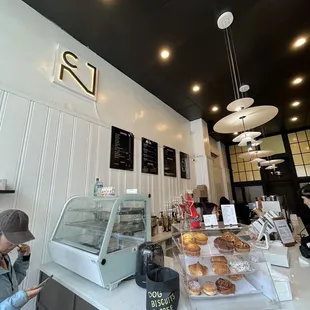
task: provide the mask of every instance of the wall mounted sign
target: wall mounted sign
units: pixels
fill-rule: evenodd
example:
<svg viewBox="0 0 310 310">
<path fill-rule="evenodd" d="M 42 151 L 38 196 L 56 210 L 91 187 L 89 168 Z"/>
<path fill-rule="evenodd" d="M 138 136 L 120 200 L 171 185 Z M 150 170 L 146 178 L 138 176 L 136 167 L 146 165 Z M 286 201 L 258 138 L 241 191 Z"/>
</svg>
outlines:
<svg viewBox="0 0 310 310">
<path fill-rule="evenodd" d="M 142 149 L 141 156 L 142 157 L 141 162 L 142 162 L 141 171 L 143 173 L 156 174 L 157 176 L 158 172 L 158 144 L 155 142 L 148 139 L 142 137 L 142 142 L 141 140 L 142 145 Z"/>
<path fill-rule="evenodd" d="M 180 164 L 181 178 L 186 179 L 190 179 L 190 166 L 189 155 L 185 153 L 181 152 L 180 153 Z"/>
<path fill-rule="evenodd" d="M 177 176 L 176 169 L 176 153 L 175 149 L 169 148 L 171 147 L 164 146 L 163 150 L 164 160 L 164 176 L 176 177 Z"/>
<path fill-rule="evenodd" d="M 97 101 L 98 71 L 96 67 L 76 54 L 75 52 L 71 51 L 60 45 L 59 44 L 57 51 L 54 70 L 53 83 L 65 88 L 66 89 L 84 97 L 92 101 Z"/>
<path fill-rule="evenodd" d="M 111 141 L 110 164 L 110 168 L 117 169 L 133 171 L 134 167 L 134 161 L 133 163 L 134 153 L 134 137 L 133 133 L 117 128 L 112 126 L 111 133 Z"/>
</svg>

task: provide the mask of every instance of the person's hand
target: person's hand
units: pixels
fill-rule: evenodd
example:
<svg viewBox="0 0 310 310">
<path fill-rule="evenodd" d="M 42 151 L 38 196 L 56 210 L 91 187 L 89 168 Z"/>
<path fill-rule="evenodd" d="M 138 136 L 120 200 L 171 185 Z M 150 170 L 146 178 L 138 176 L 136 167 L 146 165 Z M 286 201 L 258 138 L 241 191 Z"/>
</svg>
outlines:
<svg viewBox="0 0 310 310">
<path fill-rule="evenodd" d="M 39 288 L 33 287 L 35 288 L 26 289 L 25 291 L 27 295 L 28 299 L 29 300 L 33 299 L 35 297 L 39 294 L 42 289 L 43 288 Z"/>
<path fill-rule="evenodd" d="M 30 255 L 30 253 L 31 251 L 29 246 L 25 244 L 21 244 L 23 245 L 19 245 L 18 248 L 18 252 L 24 256 L 26 256 Z"/>
</svg>

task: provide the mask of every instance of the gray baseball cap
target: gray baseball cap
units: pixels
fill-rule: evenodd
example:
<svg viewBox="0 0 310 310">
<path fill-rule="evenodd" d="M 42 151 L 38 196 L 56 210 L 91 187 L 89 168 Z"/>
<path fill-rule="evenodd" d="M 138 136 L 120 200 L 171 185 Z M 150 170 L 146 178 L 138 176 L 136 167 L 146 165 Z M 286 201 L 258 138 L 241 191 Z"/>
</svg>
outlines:
<svg viewBox="0 0 310 310">
<path fill-rule="evenodd" d="M 6 239 L 11 243 L 17 245 L 35 239 L 31 232 L 30 232 L 28 227 L 29 221 L 27 214 L 20 210 L 16 210 L 10 209 L 12 210 L 7 210 L 0 213 L 0 231 L 2 231 Z"/>
</svg>

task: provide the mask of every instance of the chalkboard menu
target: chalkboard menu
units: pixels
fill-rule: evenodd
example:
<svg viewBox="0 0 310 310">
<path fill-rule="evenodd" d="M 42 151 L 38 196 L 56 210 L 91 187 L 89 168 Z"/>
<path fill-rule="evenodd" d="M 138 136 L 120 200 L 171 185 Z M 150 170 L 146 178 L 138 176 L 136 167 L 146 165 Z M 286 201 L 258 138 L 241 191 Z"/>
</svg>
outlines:
<svg viewBox="0 0 310 310">
<path fill-rule="evenodd" d="M 158 144 L 155 142 L 145 138 L 142 138 L 142 165 L 141 169 L 142 173 L 156 174 L 157 176 L 158 172 Z"/>
<path fill-rule="evenodd" d="M 110 164 L 110 168 L 133 171 L 134 165 L 133 161 L 134 155 L 134 135 L 129 132 L 112 126 L 111 135 L 111 143 Z"/>
<path fill-rule="evenodd" d="M 176 153 L 175 149 L 169 148 L 171 147 L 164 146 L 163 150 L 164 154 L 164 176 L 176 177 Z"/>
<path fill-rule="evenodd" d="M 190 166 L 189 155 L 185 153 L 181 152 L 180 153 L 180 164 L 181 178 L 186 179 L 190 179 Z"/>
</svg>

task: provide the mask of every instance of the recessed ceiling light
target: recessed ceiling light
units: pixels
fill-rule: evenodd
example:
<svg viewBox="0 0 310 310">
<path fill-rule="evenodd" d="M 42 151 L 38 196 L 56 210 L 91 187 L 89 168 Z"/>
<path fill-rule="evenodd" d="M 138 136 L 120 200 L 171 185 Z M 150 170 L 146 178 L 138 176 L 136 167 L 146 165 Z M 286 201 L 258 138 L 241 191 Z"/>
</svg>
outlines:
<svg viewBox="0 0 310 310">
<path fill-rule="evenodd" d="M 296 107 L 300 105 L 300 102 L 298 101 L 296 101 L 291 104 L 293 105 L 291 106 Z"/>
<path fill-rule="evenodd" d="M 234 132 L 234 135 L 238 135 L 238 132 Z"/>
<path fill-rule="evenodd" d="M 192 88 L 192 89 L 194 92 L 198 92 L 200 90 L 200 86 L 198 85 L 194 85 Z"/>
<path fill-rule="evenodd" d="M 163 59 L 165 59 L 169 58 L 170 54 L 169 50 L 165 49 L 162 49 L 160 54 Z"/>
<path fill-rule="evenodd" d="M 292 84 L 295 85 L 299 84 L 304 80 L 300 77 L 296 77 L 296 78 L 292 80 Z"/>
<path fill-rule="evenodd" d="M 214 106 L 213 108 L 212 106 L 212 111 L 215 112 L 219 110 L 220 109 L 216 106 Z"/>
<path fill-rule="evenodd" d="M 305 44 L 307 41 L 307 39 L 305 37 L 301 37 L 299 38 L 294 42 L 293 47 L 298 48 Z"/>
<path fill-rule="evenodd" d="M 296 117 L 292 117 L 291 120 L 292 121 L 294 122 L 298 120 L 298 118 Z"/>
</svg>

